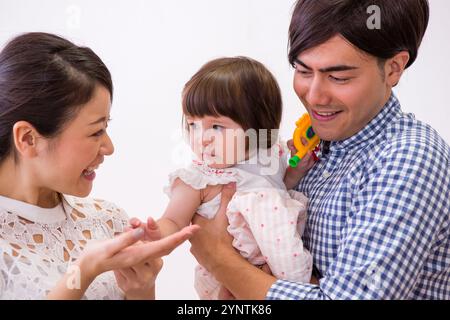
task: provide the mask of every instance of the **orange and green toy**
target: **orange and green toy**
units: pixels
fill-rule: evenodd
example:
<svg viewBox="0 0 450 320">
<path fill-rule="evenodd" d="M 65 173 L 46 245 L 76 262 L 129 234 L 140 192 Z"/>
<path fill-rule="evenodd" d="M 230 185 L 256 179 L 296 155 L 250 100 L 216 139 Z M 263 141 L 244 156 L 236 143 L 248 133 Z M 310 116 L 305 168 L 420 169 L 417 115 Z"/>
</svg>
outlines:
<svg viewBox="0 0 450 320">
<path fill-rule="evenodd" d="M 316 147 L 319 144 L 320 140 L 313 130 L 310 117 L 308 113 L 304 113 L 301 117 L 296 123 L 296 128 L 293 135 L 293 143 L 297 150 L 297 152 L 294 156 L 289 159 L 289 165 L 294 168 L 299 164 L 302 158 L 306 155 L 308 151 L 313 151 Z"/>
</svg>

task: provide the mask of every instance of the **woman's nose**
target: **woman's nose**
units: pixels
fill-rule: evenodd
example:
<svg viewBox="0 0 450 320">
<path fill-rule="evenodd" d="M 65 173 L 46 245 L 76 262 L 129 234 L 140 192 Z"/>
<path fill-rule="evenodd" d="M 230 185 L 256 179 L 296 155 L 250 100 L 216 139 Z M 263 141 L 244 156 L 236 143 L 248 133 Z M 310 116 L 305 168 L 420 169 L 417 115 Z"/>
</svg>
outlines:
<svg viewBox="0 0 450 320">
<path fill-rule="evenodd" d="M 105 139 L 103 143 L 102 144 L 100 152 L 103 155 L 110 155 L 114 153 L 114 146 L 111 139 L 108 134 L 105 133 Z"/>
</svg>

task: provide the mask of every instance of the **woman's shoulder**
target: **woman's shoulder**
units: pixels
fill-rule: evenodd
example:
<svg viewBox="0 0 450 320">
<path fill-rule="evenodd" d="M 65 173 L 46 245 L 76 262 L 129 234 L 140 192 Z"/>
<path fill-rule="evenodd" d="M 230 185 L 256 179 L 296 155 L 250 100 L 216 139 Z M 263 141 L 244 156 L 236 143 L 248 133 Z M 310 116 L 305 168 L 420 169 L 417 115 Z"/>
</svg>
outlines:
<svg viewBox="0 0 450 320">
<path fill-rule="evenodd" d="M 128 223 L 129 217 L 123 209 L 112 202 L 101 199 L 88 197 L 82 198 L 77 197 L 68 195 L 64 195 L 64 199 L 69 207 L 73 209 L 72 215 L 82 214 L 93 218 L 97 218 L 101 220 L 107 219 L 108 221 L 111 219 L 116 220 L 118 223 L 126 225 Z"/>
</svg>

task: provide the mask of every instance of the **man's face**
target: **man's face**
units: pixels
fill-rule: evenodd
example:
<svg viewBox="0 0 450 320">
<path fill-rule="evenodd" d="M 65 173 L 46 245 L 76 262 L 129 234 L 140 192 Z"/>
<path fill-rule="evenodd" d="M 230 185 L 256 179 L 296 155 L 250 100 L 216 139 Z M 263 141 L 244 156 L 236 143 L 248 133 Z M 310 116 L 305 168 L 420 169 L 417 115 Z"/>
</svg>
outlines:
<svg viewBox="0 0 450 320">
<path fill-rule="evenodd" d="M 341 36 L 337 35 L 320 45 L 302 52 L 297 58 L 295 65 L 294 90 L 307 110 L 311 117 L 312 125 L 315 131 L 322 140 L 337 141 L 351 137 L 367 125 L 370 120 L 376 116 L 389 98 L 391 91 L 391 86 L 386 83 L 383 73 L 376 58 L 362 52 L 349 43 Z"/>
</svg>

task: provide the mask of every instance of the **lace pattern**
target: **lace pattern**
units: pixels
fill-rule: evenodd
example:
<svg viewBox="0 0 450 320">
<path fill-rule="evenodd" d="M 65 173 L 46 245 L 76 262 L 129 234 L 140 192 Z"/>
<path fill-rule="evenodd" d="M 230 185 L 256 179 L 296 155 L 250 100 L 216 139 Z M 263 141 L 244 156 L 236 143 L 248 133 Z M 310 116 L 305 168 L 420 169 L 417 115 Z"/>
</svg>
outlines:
<svg viewBox="0 0 450 320">
<path fill-rule="evenodd" d="M 91 239 L 100 240 L 111 238 L 123 231 L 128 221 L 125 212 L 111 203 L 97 199 L 79 198 L 64 196 L 67 202 L 65 206 L 66 217 L 63 221 L 48 223 L 36 222 L 25 219 L 15 212 L 5 210 L 0 208 L 0 299 L 44 299 L 48 293 L 67 270 L 70 263 L 77 259 L 86 243 Z M 123 294 L 117 286 L 112 271 L 97 276 L 84 295 L 83 299 L 123 299 Z"/>
</svg>

